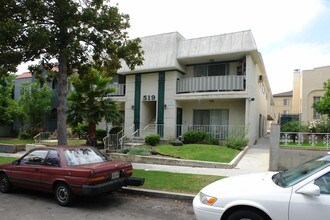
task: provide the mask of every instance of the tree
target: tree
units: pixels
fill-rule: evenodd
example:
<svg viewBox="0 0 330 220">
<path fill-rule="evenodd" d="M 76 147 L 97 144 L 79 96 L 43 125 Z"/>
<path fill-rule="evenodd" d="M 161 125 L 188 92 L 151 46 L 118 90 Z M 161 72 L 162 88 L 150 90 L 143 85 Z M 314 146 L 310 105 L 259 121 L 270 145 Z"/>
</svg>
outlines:
<svg viewBox="0 0 330 220">
<path fill-rule="evenodd" d="M 88 123 L 88 132 L 87 136 L 88 144 L 95 146 L 96 144 L 96 126 L 104 117 L 107 122 L 115 122 L 119 120 L 120 116 L 116 103 L 106 95 L 114 92 L 114 88 L 110 88 L 109 85 L 111 78 L 107 77 L 103 77 L 99 71 L 95 69 L 90 69 L 89 73 L 85 73 L 77 74 L 71 76 L 70 81 L 74 87 L 74 91 L 69 95 L 68 100 L 68 123 L 74 126 L 78 126 L 79 123 L 86 122 Z"/>
<path fill-rule="evenodd" d="M 328 81 L 324 82 L 324 89 L 326 90 L 325 94 L 321 97 L 320 101 L 314 103 L 313 106 L 314 110 L 321 114 L 327 115 L 329 120 L 330 118 L 330 78 Z"/>
<path fill-rule="evenodd" d="M 14 75 L 10 75 L 8 76 L 4 76 L 0 77 L 0 116 L 1 114 L 0 121 L 0 125 L 6 124 L 9 125 L 13 123 L 14 119 L 15 108 L 16 108 L 15 102 L 13 98 L 13 94 L 14 80 L 15 76 Z"/>
<path fill-rule="evenodd" d="M 106 69 L 109 74 L 114 73 L 122 66 L 122 59 L 131 70 L 137 65 L 141 65 L 143 60 L 142 52 L 139 39 L 131 40 L 128 39 L 128 34 L 125 30 L 129 27 L 129 15 L 119 13 L 118 6 L 110 6 L 110 0 L 19 0 L 3 0 L 0 12 L 0 74 L 7 74 L 15 71 L 16 66 L 23 62 L 34 60 L 40 60 L 39 66 L 30 67 L 30 71 L 37 76 L 41 76 L 44 70 L 49 71 L 49 76 L 57 78 L 59 87 L 58 92 L 59 105 L 57 111 L 57 123 L 58 141 L 59 145 L 66 145 L 67 141 L 66 130 L 67 92 L 67 85 L 68 75 L 81 72 L 82 64 L 87 64 Z M 58 66 L 58 71 L 54 71 L 54 66 Z"/>
<path fill-rule="evenodd" d="M 21 95 L 18 103 L 21 114 L 25 114 L 20 116 L 20 118 L 26 119 L 30 126 L 31 130 L 41 130 L 46 116 L 46 113 L 50 111 L 51 109 L 52 93 L 53 95 L 52 91 L 45 83 L 41 88 L 39 82 L 35 82 L 31 83 L 23 83 L 22 86 Z"/>
</svg>

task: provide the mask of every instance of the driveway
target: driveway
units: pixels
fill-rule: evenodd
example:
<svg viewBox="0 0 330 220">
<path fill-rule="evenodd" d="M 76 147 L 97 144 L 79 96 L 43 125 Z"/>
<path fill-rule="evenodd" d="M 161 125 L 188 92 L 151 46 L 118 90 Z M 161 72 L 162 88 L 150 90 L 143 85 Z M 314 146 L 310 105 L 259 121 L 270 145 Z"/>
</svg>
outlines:
<svg viewBox="0 0 330 220">
<path fill-rule="evenodd" d="M 129 220 L 157 220 L 196 219 L 193 213 L 192 203 L 185 201 L 179 201 L 170 199 L 152 198 L 143 196 L 117 192 L 96 197 L 86 197 L 78 198 L 74 206 L 68 208 L 59 206 L 52 195 L 23 189 L 17 189 L 13 194 L 0 194 L 0 198 L 1 204 L 0 209 L 1 219 L 12 220 L 37 220 L 41 219 L 54 220 L 58 219 L 83 220 L 100 220 L 104 219 Z"/>
</svg>

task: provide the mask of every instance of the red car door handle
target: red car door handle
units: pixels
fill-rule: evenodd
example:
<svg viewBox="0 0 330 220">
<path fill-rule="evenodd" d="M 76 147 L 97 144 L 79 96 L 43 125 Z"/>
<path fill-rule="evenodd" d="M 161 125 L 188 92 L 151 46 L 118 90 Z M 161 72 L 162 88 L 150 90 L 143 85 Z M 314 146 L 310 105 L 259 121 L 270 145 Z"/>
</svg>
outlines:
<svg viewBox="0 0 330 220">
<path fill-rule="evenodd" d="M 35 171 L 39 171 L 39 168 L 35 168 Z"/>
</svg>

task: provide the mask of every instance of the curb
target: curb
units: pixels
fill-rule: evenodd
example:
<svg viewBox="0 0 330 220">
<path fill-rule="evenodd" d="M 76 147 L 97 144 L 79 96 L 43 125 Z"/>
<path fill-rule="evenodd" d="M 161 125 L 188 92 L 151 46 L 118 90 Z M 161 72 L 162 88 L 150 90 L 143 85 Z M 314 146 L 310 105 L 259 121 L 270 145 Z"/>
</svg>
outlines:
<svg viewBox="0 0 330 220">
<path fill-rule="evenodd" d="M 122 187 L 122 192 L 124 192 L 137 195 L 142 195 L 150 197 L 164 198 L 169 199 L 179 200 L 183 200 L 188 202 L 192 202 L 195 196 L 191 194 L 177 193 L 165 191 L 161 191 L 145 189 L 139 189 L 131 187 Z"/>
</svg>

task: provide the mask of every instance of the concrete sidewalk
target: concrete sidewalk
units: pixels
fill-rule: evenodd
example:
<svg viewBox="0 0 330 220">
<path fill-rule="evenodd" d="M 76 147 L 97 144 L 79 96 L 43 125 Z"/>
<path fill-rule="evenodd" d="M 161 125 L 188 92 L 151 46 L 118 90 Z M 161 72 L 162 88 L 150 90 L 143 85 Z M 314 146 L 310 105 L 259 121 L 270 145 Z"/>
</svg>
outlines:
<svg viewBox="0 0 330 220">
<path fill-rule="evenodd" d="M 269 142 L 269 138 L 267 135 L 266 137 L 260 138 L 257 144 L 249 148 L 247 152 L 239 162 L 235 168 L 231 169 L 207 168 L 194 167 L 174 166 L 151 164 L 133 163 L 133 167 L 136 169 L 151 170 L 171 172 L 178 173 L 203 174 L 208 175 L 231 176 L 243 174 L 262 172 L 268 171 L 269 163 L 269 150 L 270 146 Z"/>
</svg>

